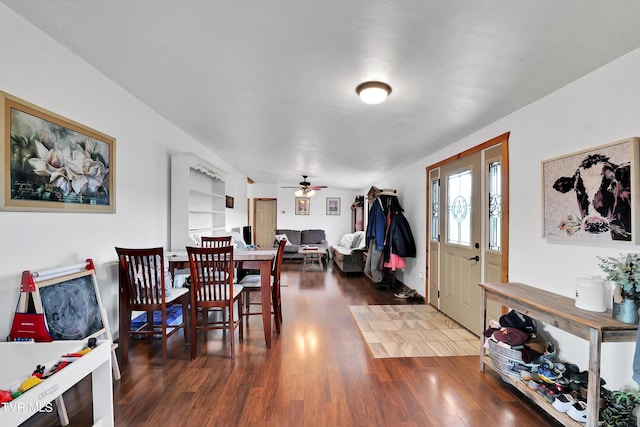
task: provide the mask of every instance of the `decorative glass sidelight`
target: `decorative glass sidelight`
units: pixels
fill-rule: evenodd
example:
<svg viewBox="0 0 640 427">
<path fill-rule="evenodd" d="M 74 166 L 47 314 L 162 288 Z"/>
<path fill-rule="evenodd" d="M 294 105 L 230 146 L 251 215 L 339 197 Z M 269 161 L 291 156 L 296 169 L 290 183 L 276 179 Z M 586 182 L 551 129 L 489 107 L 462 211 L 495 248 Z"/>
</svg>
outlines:
<svg viewBox="0 0 640 427">
<path fill-rule="evenodd" d="M 489 197 L 488 204 L 488 250 L 501 251 L 501 161 L 494 161 L 489 164 L 488 169 L 488 193 Z"/>
<path fill-rule="evenodd" d="M 439 179 L 434 179 L 431 184 L 431 240 L 435 241 L 439 241 L 439 203 L 438 205 L 439 197 Z"/>
<path fill-rule="evenodd" d="M 447 242 L 449 243 L 467 246 L 471 246 L 471 197 L 472 181 L 471 170 L 467 170 L 448 176 L 447 181 Z"/>
</svg>

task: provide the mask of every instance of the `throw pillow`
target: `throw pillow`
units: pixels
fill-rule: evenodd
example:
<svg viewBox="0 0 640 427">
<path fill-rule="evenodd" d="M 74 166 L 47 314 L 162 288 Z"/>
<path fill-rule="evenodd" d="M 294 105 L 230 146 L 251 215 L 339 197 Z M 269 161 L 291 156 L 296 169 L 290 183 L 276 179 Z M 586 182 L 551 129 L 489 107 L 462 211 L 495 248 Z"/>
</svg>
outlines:
<svg viewBox="0 0 640 427">
<path fill-rule="evenodd" d="M 355 248 L 358 249 L 362 247 L 364 247 L 364 243 L 362 242 L 364 238 L 364 232 L 360 231 L 355 233 L 354 234 L 354 238 L 352 242 L 351 248 Z"/>
<path fill-rule="evenodd" d="M 347 248 L 351 248 L 352 243 L 354 238 L 354 234 L 345 234 L 341 239 L 339 245 L 340 246 Z"/>
<path fill-rule="evenodd" d="M 279 235 L 275 235 L 274 238 L 278 244 L 279 244 L 281 240 L 285 240 L 286 241 L 285 245 L 291 245 L 291 244 L 286 234 L 283 234 Z"/>
</svg>

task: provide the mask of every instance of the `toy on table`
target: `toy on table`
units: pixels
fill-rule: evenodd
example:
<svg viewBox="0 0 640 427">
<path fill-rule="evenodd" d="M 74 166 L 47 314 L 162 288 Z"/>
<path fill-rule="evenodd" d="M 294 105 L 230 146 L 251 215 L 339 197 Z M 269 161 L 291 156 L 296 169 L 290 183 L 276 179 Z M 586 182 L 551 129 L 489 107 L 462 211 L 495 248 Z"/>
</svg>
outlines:
<svg viewBox="0 0 640 427">
<path fill-rule="evenodd" d="M 13 400 L 14 397 L 12 396 L 11 392 L 4 390 L 0 390 L 0 404 L 3 404 L 12 400 Z"/>
<path fill-rule="evenodd" d="M 10 390 L 0 390 L 0 406 L 14 399 L 51 376 L 65 367 L 70 363 L 85 355 L 97 346 L 97 342 L 96 338 L 89 338 L 87 346 L 78 352 L 62 355 L 58 362 L 48 369 L 43 365 L 38 364 L 30 377 L 21 382 L 17 382 L 12 385 Z"/>
</svg>

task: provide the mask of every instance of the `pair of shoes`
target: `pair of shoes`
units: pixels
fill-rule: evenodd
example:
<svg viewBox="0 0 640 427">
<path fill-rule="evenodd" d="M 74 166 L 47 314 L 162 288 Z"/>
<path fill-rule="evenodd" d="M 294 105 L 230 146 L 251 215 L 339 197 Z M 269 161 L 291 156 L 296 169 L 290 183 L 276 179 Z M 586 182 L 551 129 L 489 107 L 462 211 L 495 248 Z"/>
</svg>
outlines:
<svg viewBox="0 0 640 427">
<path fill-rule="evenodd" d="M 586 402 L 582 401 L 576 401 L 566 412 L 570 417 L 576 421 L 583 423 L 586 423 L 587 419 L 587 406 Z"/>
<path fill-rule="evenodd" d="M 395 294 L 393 295 L 397 298 L 405 299 L 413 296 L 417 293 L 416 290 L 412 289 L 408 289 Z"/>
<path fill-rule="evenodd" d="M 630 425 L 629 422 L 630 420 L 628 414 L 622 414 L 618 413 L 615 409 L 610 407 L 607 407 L 600 411 L 599 424 L 604 426 L 611 427 L 627 427 Z"/>
<path fill-rule="evenodd" d="M 407 298 L 407 302 L 414 304 L 425 304 L 425 298 L 420 295 L 416 293 L 416 294 L 413 295 Z"/>
<path fill-rule="evenodd" d="M 572 390 L 577 390 L 579 391 L 581 386 L 584 385 L 586 386 L 588 383 L 588 378 L 589 374 L 588 371 L 581 371 L 583 372 L 574 373 L 570 373 L 569 377 L 571 382 L 570 386 Z"/>
<path fill-rule="evenodd" d="M 534 380 L 534 381 L 539 379 L 539 377 L 537 373 L 532 372 L 525 370 L 521 370 L 520 373 L 521 379 L 526 382 L 527 381 Z"/>
<path fill-rule="evenodd" d="M 562 394 L 557 397 L 553 403 L 553 407 L 560 412 L 565 413 L 577 402 L 571 395 L 567 394 Z"/>
<path fill-rule="evenodd" d="M 548 384 L 543 381 L 539 381 L 537 390 L 536 388 L 537 393 L 543 397 L 550 403 L 554 402 L 558 393 L 554 386 Z"/>
<path fill-rule="evenodd" d="M 627 392 L 623 391 L 612 391 L 610 398 L 611 404 L 611 408 L 616 410 L 617 413 L 628 415 L 640 404 L 640 396 L 635 392 L 631 391 Z"/>
<path fill-rule="evenodd" d="M 560 377 L 556 372 L 555 372 L 551 369 L 545 368 L 540 368 L 538 371 L 538 375 L 539 375 L 541 379 L 550 384 L 556 382 L 554 381 Z"/>
</svg>

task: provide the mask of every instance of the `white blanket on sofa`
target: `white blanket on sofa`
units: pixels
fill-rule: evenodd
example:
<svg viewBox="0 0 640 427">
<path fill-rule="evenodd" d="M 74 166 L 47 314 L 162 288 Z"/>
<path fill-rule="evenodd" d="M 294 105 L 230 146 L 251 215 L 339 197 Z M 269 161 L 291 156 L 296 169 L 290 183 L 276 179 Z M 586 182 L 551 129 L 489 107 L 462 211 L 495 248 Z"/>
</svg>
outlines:
<svg viewBox="0 0 640 427">
<path fill-rule="evenodd" d="M 344 255 L 350 255 L 353 249 L 361 249 L 365 248 L 366 240 L 364 231 L 357 231 L 359 232 L 345 234 L 337 245 L 332 245 L 335 251 Z"/>
</svg>

